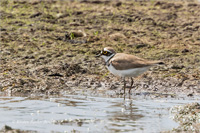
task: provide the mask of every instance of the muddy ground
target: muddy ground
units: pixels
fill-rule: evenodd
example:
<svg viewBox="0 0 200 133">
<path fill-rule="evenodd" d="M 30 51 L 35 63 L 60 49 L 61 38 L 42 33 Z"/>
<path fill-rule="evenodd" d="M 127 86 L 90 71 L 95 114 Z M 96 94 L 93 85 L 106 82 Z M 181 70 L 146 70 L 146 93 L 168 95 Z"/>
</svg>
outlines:
<svg viewBox="0 0 200 133">
<path fill-rule="evenodd" d="M 0 26 L 0 92 L 4 95 L 38 95 L 42 94 L 49 95 L 61 95 L 67 93 L 80 93 L 83 91 L 89 91 L 89 93 L 104 94 L 111 96 L 121 96 L 122 80 L 109 73 L 106 68 L 102 59 L 93 57 L 104 47 L 109 46 L 114 47 L 117 52 L 123 52 L 135 55 L 151 60 L 161 60 L 165 62 L 165 65 L 156 67 L 135 79 L 134 86 L 132 90 L 133 95 L 147 94 L 152 94 L 157 97 L 175 96 L 182 94 L 190 96 L 196 95 L 200 95 L 200 3 L 192 0 L 174 1 L 131 1 L 127 0 L 121 1 L 108 1 L 88 0 L 72 1 L 62 0 L 58 1 L 50 0 L 46 1 L 36 0 L 27 1 L 23 0 L 0 0 L 0 13 L 1 17 Z"/>
<path fill-rule="evenodd" d="M 0 49 L 1 60 L 0 69 L 0 91 L 6 95 L 55 94 L 61 94 L 64 92 L 76 92 L 76 90 L 89 90 L 106 93 L 113 92 L 113 95 L 119 95 L 122 87 L 122 80 L 114 76 L 108 72 L 102 59 L 93 57 L 104 47 L 109 46 L 114 47 L 117 52 L 123 52 L 135 55 L 151 60 L 161 60 L 165 62 L 165 65 L 156 67 L 135 79 L 133 93 L 135 95 L 145 92 L 157 94 L 169 94 L 172 96 L 179 94 L 185 94 L 189 96 L 200 94 L 200 2 L 194 1 L 154 1 L 103 1 L 94 0 L 66 1 L 61 0 L 57 1 L 52 0 L 46 1 L 34 0 L 30 1 L 20 0 L 1 0 L 0 12 L 1 16 L 0 29 Z"/>
</svg>

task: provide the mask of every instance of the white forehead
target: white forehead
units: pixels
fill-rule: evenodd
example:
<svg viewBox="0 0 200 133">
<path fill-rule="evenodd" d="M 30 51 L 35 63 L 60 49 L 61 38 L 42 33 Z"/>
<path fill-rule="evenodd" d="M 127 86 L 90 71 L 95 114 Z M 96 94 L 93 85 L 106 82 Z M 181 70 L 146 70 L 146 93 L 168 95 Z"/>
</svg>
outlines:
<svg viewBox="0 0 200 133">
<path fill-rule="evenodd" d="M 104 47 L 103 51 L 107 51 L 111 53 L 115 53 L 115 50 L 113 48 L 109 47 Z"/>
<path fill-rule="evenodd" d="M 106 48 L 104 48 L 104 51 L 108 51 L 108 49 Z"/>
<path fill-rule="evenodd" d="M 104 51 L 106 51 L 113 52 L 111 51 L 106 48 L 104 48 Z"/>
</svg>

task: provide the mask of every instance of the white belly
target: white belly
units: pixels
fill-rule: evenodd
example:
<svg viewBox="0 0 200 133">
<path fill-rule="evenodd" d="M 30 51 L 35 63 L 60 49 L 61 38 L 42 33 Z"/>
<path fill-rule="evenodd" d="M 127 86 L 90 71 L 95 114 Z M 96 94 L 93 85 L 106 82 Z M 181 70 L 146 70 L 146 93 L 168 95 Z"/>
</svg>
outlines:
<svg viewBox="0 0 200 133">
<path fill-rule="evenodd" d="M 116 70 L 110 63 L 109 67 L 107 67 L 109 71 L 113 74 L 117 76 L 124 77 L 136 77 L 147 71 L 151 66 L 141 68 L 137 68 L 125 70 Z"/>
</svg>

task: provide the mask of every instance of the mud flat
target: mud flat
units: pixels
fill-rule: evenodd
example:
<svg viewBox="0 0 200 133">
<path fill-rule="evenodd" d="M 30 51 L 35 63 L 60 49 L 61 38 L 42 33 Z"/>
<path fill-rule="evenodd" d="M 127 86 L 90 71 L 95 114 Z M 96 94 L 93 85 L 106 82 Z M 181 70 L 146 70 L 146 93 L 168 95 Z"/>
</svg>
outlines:
<svg viewBox="0 0 200 133">
<path fill-rule="evenodd" d="M 1 0 L 0 15 L 1 13 L 0 34 L 1 49 L 0 90 L 10 95 L 31 94 L 59 94 L 65 91 L 74 91 L 77 89 L 89 89 L 99 91 L 107 90 L 111 89 L 118 92 L 121 88 L 120 79 L 109 74 L 104 65 L 102 60 L 94 58 L 94 55 L 105 46 L 111 46 L 115 48 L 117 52 L 124 52 L 136 55 L 140 57 L 154 60 L 163 60 L 167 65 L 154 68 L 135 80 L 133 94 L 140 92 L 168 93 L 173 94 L 200 95 L 200 37 L 199 28 L 200 20 L 199 16 L 200 12 L 200 5 L 198 1 L 169 1 L 143 1 L 139 2 L 129 1 L 45 1 L 34 0 L 32 1 L 16 0 Z"/>
<path fill-rule="evenodd" d="M 173 119 L 180 124 L 177 128 L 176 128 L 172 130 L 178 132 L 182 132 L 186 131 L 189 132 L 193 132 L 197 133 L 200 132 L 200 104 L 197 102 L 192 103 L 183 105 L 175 106 L 172 108 L 171 107 L 171 112 L 173 115 Z"/>
<path fill-rule="evenodd" d="M 181 95 L 191 97 L 200 95 L 200 19 L 200 3 L 194 0 L 178 1 L 129 1 L 94 1 L 90 0 L 70 1 L 46 1 L 34 0 L 30 1 L 22 0 L 0 0 L 0 13 L 1 17 L 0 30 L 0 87 L 1 95 L 8 96 L 23 96 L 56 95 L 61 96 L 67 94 L 76 94 L 86 92 L 96 95 L 106 95 L 109 97 L 121 97 L 121 79 L 110 74 L 106 69 L 102 60 L 94 57 L 104 46 L 111 46 L 118 52 L 123 52 L 136 55 L 151 60 L 163 60 L 165 65 L 152 68 L 151 70 L 135 79 L 132 91 L 132 97 L 140 95 L 148 95 L 159 98 L 172 98 Z"/>
</svg>

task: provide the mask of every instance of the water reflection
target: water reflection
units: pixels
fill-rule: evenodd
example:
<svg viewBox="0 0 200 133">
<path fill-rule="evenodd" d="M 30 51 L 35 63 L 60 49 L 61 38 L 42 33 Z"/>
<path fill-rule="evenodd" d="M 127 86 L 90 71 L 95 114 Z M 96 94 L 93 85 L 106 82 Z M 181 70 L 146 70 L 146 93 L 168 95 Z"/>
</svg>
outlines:
<svg viewBox="0 0 200 133">
<path fill-rule="evenodd" d="M 120 107 L 121 108 L 121 112 L 119 111 L 113 111 L 111 116 L 108 119 L 111 123 L 108 129 L 109 131 L 116 132 L 129 132 L 136 131 L 136 129 L 137 125 L 135 121 L 145 116 L 138 114 L 139 110 L 133 103 L 133 100 L 127 100 L 122 103 L 124 104 L 120 103 L 116 103 L 116 104 L 111 106 L 112 108 L 112 106 L 116 108 L 116 107 Z"/>
<path fill-rule="evenodd" d="M 171 129 L 177 125 L 176 123 L 169 119 L 169 115 L 168 111 L 171 106 L 192 101 L 186 100 L 182 101 L 178 100 L 169 100 L 137 99 L 139 98 L 124 101 L 123 98 L 114 98 L 94 97 L 75 95 L 67 95 L 62 97 L 33 97 L 0 97 L 0 128 L 2 128 L 5 124 L 17 129 L 28 130 L 35 130 L 41 132 L 63 132 L 65 131 L 70 132 L 72 131 L 89 132 L 136 132 L 140 131 L 145 132 L 156 132 L 165 131 Z"/>
</svg>

